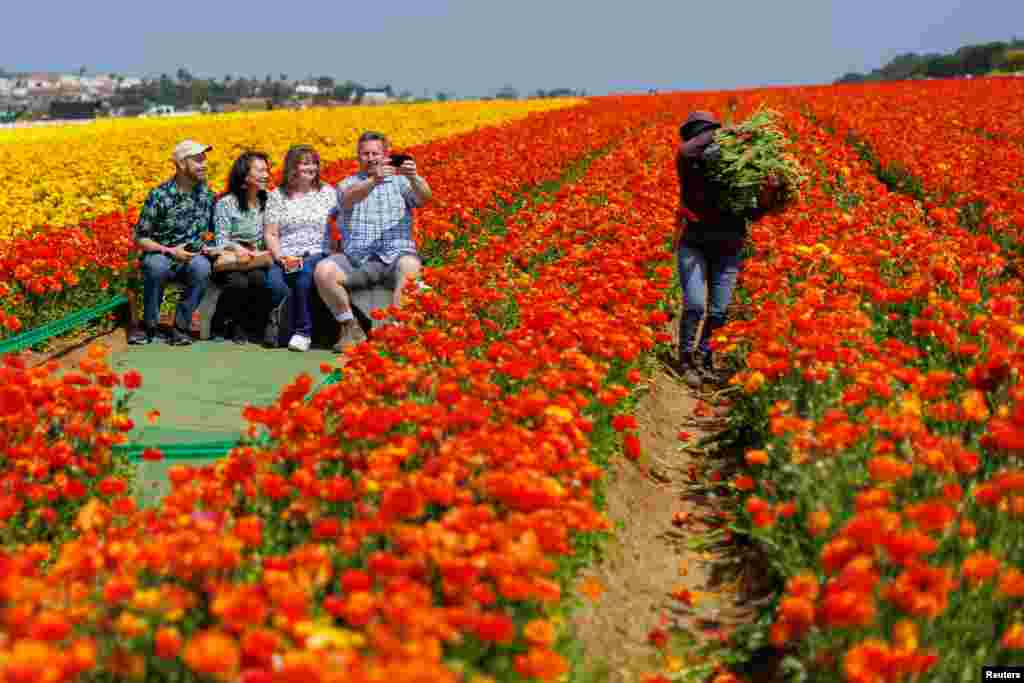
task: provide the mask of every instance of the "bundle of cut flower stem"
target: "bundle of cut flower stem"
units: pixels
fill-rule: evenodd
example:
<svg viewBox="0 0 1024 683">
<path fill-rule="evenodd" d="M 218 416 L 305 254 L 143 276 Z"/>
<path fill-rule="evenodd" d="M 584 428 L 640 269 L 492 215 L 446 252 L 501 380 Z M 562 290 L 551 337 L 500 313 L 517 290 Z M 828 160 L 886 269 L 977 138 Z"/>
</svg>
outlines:
<svg viewBox="0 0 1024 683">
<path fill-rule="evenodd" d="M 790 142 L 776 123 L 777 113 L 768 109 L 760 109 L 748 119 L 740 124 L 717 130 L 714 138 L 719 150 L 712 154 L 709 169 L 712 178 L 726 190 L 719 193 L 722 209 L 735 215 L 745 215 L 760 208 L 776 208 L 797 198 L 800 186 L 805 180 L 805 175 L 797 159 L 785 150 Z M 772 200 L 773 207 L 760 207 L 761 189 L 769 176 L 775 176 L 782 184 Z"/>
</svg>

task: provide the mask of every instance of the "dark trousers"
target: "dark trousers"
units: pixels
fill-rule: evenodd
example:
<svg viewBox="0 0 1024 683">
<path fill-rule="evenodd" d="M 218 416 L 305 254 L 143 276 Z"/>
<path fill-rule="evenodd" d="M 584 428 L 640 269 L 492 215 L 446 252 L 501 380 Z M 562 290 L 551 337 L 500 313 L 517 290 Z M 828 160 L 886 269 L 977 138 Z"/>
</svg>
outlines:
<svg viewBox="0 0 1024 683">
<path fill-rule="evenodd" d="M 316 254 L 305 257 L 302 269 L 292 273 L 285 273 L 281 266 L 275 262 L 269 269 L 266 286 L 270 291 L 271 298 L 270 305 L 272 309 L 281 304 L 287 296 L 291 296 L 290 308 L 292 317 L 291 326 L 294 334 L 312 337 L 312 295 L 315 290 L 313 275 L 317 264 L 324 258 L 324 254 Z"/>
<path fill-rule="evenodd" d="M 183 282 L 185 287 L 175 311 L 174 326 L 186 334 L 191 330 L 192 316 L 207 289 L 211 274 L 211 263 L 205 256 L 196 255 L 187 263 L 177 261 L 165 255 L 157 253 L 146 253 L 142 262 L 144 315 L 142 320 L 147 327 L 155 327 L 158 323 L 165 287 L 168 282 Z"/>
<path fill-rule="evenodd" d="M 268 267 L 241 271 L 232 271 L 215 273 L 213 279 L 223 290 L 218 306 L 219 316 L 241 325 L 248 331 L 261 326 L 265 321 L 267 311 L 268 293 L 266 286 L 268 274 Z"/>
</svg>

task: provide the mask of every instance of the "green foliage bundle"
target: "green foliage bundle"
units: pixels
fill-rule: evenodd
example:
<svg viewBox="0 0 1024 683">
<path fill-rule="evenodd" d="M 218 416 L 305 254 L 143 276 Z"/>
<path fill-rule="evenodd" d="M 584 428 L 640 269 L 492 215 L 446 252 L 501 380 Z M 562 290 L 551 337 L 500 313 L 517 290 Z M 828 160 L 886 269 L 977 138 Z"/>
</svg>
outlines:
<svg viewBox="0 0 1024 683">
<path fill-rule="evenodd" d="M 761 108 L 748 119 L 740 124 L 717 130 L 714 141 L 719 149 L 711 154 L 710 175 L 725 190 L 719 193 L 720 209 L 736 215 L 745 215 L 760 209 L 770 209 L 787 204 L 797 197 L 806 176 L 797 159 L 787 151 L 789 140 L 776 122 L 778 114 L 772 110 Z M 773 175 L 781 184 L 777 191 L 767 196 L 762 193 L 765 184 Z M 761 205 L 766 198 L 771 206 Z"/>
</svg>

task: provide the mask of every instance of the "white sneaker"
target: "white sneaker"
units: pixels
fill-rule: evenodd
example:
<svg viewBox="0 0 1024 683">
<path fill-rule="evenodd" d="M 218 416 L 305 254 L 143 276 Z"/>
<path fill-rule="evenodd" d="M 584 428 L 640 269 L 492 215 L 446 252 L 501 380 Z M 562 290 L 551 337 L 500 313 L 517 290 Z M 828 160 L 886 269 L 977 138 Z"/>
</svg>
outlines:
<svg viewBox="0 0 1024 683">
<path fill-rule="evenodd" d="M 294 334 L 291 338 L 288 344 L 288 348 L 293 351 L 303 352 L 308 351 L 311 345 L 311 338 L 303 335 Z"/>
</svg>

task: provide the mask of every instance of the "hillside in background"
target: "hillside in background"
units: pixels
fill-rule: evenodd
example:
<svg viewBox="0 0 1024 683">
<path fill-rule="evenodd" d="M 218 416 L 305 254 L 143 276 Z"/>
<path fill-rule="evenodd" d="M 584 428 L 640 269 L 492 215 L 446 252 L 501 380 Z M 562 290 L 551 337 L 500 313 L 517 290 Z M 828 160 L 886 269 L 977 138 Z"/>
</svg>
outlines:
<svg viewBox="0 0 1024 683">
<path fill-rule="evenodd" d="M 996 42 L 965 46 L 949 54 L 922 54 L 908 53 L 897 56 L 882 67 L 865 74 L 850 72 L 837 79 L 834 83 L 849 83 L 871 81 L 905 80 L 919 78 L 943 78 L 986 75 L 995 72 L 1011 72 L 1024 70 L 1024 40 L 1014 38 L 1009 42 Z"/>
</svg>

